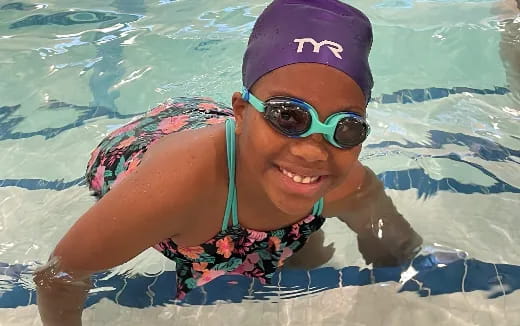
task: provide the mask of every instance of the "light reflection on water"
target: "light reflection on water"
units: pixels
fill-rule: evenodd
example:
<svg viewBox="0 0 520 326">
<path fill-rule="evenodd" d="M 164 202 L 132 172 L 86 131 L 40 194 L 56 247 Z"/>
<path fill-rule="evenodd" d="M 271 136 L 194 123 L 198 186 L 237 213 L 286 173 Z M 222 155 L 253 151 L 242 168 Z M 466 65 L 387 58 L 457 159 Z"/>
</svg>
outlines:
<svg viewBox="0 0 520 326">
<path fill-rule="evenodd" d="M 90 306 L 105 298 L 123 306 L 142 308 L 167 304 L 192 305 L 211 305 L 220 302 L 235 303 L 249 301 L 258 301 L 278 302 L 305 296 L 312 296 L 322 292 L 343 287 L 377 285 L 385 287 L 391 285 L 399 292 L 415 292 L 420 296 L 428 296 L 461 292 L 486 291 L 488 298 L 495 298 L 511 293 L 520 288 L 520 283 L 515 276 L 520 272 L 520 266 L 487 263 L 472 259 L 463 251 L 451 249 L 438 245 L 427 246 L 421 251 L 410 265 L 371 269 L 355 267 L 346 267 L 341 269 L 327 268 L 319 268 L 308 271 L 284 269 L 273 278 L 273 285 L 262 285 L 257 280 L 235 275 L 226 275 L 190 292 L 183 301 L 175 301 L 175 273 L 171 271 L 163 271 L 155 274 L 141 275 L 105 273 L 97 274 L 94 281 L 95 287 L 91 292 L 86 306 Z M 35 304 L 34 287 L 31 280 L 31 272 L 38 265 L 0 264 L 0 285 L 3 293 L 0 302 L 0 308 L 13 308 L 20 305 Z"/>
</svg>

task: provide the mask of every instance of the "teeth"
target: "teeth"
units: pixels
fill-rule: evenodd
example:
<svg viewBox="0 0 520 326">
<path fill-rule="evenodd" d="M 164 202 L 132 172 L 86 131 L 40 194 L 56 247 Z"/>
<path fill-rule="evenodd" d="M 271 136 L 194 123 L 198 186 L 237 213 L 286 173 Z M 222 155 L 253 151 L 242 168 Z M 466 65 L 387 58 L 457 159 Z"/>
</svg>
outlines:
<svg viewBox="0 0 520 326">
<path fill-rule="evenodd" d="M 282 173 L 290 178 L 295 182 L 298 183 L 307 184 L 315 182 L 319 179 L 319 176 L 309 177 L 311 176 L 302 176 L 295 174 L 292 173 L 282 168 L 281 169 Z"/>
</svg>

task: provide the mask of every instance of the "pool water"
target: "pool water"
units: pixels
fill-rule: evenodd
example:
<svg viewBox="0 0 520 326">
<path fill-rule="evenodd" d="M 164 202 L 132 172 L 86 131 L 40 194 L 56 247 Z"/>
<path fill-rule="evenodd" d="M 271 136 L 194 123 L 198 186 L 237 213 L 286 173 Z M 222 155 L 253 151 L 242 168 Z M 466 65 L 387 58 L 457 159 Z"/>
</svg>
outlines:
<svg viewBox="0 0 520 326">
<path fill-rule="evenodd" d="M 425 240 L 424 255 L 409 268 L 370 269 L 358 252 L 355 234 L 337 220 L 326 221 L 324 245 L 334 246 L 334 255 L 324 266 L 310 271 L 282 270 L 271 287 L 240 277 L 221 278 L 192 293 L 183 303 L 174 302 L 174 265 L 151 249 L 130 262 L 96 277 L 96 285 L 84 314 L 87 325 L 140 325 L 146 323 L 177 325 L 221 324 L 344 325 L 517 325 L 520 321 L 520 232 L 518 227 L 520 200 L 520 97 L 514 83 L 520 76 L 500 59 L 500 47 L 505 19 L 516 17 L 503 2 L 450 0 L 354 0 L 349 3 L 365 11 L 374 24 L 374 45 L 370 59 L 376 83 L 368 109 L 372 132 L 360 160 L 378 174 L 394 204 Z M 82 177 L 91 151 L 107 133 L 168 98 L 180 96 L 207 96 L 229 105 L 231 93 L 241 88 L 241 59 L 251 28 L 268 1 L 194 0 L 167 1 L 117 0 L 111 2 L 92 0 L 87 2 L 54 0 L 46 3 L 0 1 L 0 325 L 39 325 L 30 272 L 47 257 L 66 230 L 93 203 Z"/>
</svg>

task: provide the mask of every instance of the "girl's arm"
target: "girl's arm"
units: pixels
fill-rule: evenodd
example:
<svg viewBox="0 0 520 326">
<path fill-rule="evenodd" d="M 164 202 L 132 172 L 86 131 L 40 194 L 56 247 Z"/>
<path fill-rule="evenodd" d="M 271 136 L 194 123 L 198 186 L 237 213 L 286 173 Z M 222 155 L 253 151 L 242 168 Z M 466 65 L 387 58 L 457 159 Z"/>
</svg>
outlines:
<svg viewBox="0 0 520 326">
<path fill-rule="evenodd" d="M 74 326 L 81 325 L 81 317 L 83 306 L 90 288 L 90 274 L 86 273 L 71 275 L 64 273 L 57 259 L 52 258 L 47 264 L 37 270 L 34 275 L 34 281 L 37 286 L 37 301 L 39 313 L 44 326 L 50 326 L 67 325 Z"/>
<path fill-rule="evenodd" d="M 372 264 L 376 267 L 398 265 L 412 258 L 422 244 L 422 238 L 415 232 L 407 221 L 397 210 L 390 197 L 386 195 L 383 185 L 374 172 L 359 163 L 352 173 L 352 180 L 358 179 L 359 188 L 354 191 L 347 191 L 347 195 L 339 196 L 330 203 L 325 205 L 327 215 L 336 216 L 350 227 L 357 235 L 359 249 L 367 264 Z"/>
<path fill-rule="evenodd" d="M 94 273 L 122 264 L 163 239 L 176 236 L 184 230 L 197 205 L 202 190 L 210 187 L 194 187 L 202 181 L 197 179 L 197 175 L 204 175 L 200 162 L 210 160 L 184 148 L 180 149 L 181 153 L 170 154 L 159 145 L 150 149 L 140 166 L 114 187 L 79 219 L 59 242 L 47 264 L 35 272 L 34 280 L 37 286 L 37 298 L 39 311 L 44 325 L 81 325 L 81 315 L 86 297 L 90 288 L 90 276 Z M 186 158 L 179 161 L 179 157 Z"/>
</svg>

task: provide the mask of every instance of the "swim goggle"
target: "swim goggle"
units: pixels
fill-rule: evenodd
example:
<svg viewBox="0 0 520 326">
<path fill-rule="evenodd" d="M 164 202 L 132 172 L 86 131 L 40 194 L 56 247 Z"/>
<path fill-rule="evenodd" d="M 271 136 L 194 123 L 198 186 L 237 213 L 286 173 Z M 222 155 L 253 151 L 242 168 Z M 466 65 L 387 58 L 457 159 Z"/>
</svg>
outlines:
<svg viewBox="0 0 520 326">
<path fill-rule="evenodd" d="M 313 134 L 319 133 L 323 134 L 325 139 L 334 146 L 343 149 L 350 149 L 362 143 L 366 139 L 370 132 L 370 127 L 365 118 L 358 114 L 353 112 L 338 112 L 328 117 L 323 124 L 319 119 L 318 114 L 315 108 L 309 104 L 301 100 L 289 97 L 281 96 L 271 97 L 264 102 L 255 97 L 250 91 L 244 88 L 242 94 L 242 98 L 253 106 L 258 111 L 263 113 L 264 117 L 274 129 L 286 136 L 296 138 L 306 137 Z"/>
</svg>

